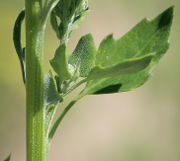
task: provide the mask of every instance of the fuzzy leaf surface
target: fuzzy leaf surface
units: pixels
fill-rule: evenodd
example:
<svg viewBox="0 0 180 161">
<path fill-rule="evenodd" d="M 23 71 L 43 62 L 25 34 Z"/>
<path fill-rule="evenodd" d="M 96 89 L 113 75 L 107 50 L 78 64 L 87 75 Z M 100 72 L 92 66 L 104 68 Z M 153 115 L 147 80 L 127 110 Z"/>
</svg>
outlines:
<svg viewBox="0 0 180 161">
<path fill-rule="evenodd" d="M 122 75 L 118 75 L 101 79 L 97 79 L 88 81 L 86 86 L 83 92 L 84 95 L 89 94 L 101 94 L 121 92 L 129 91 L 140 86 L 145 83 L 148 79 L 153 69 L 167 50 L 169 46 L 168 39 L 172 22 L 173 16 L 173 7 L 170 7 L 154 19 L 152 21 L 145 19 L 138 24 L 131 30 L 120 39 L 115 41 L 111 35 L 104 39 L 100 45 L 96 58 L 96 62 L 95 64 L 104 68 L 107 68 L 115 64 L 119 64 L 119 63 L 124 61 L 124 60 L 136 58 L 140 57 L 145 56 L 150 53 L 155 53 L 150 63 L 144 70 L 134 73 Z"/>
<path fill-rule="evenodd" d="M 45 86 L 45 102 L 46 106 L 55 105 L 60 101 L 63 99 L 59 96 L 55 82 L 55 81 L 51 72 L 49 72 L 45 77 L 45 84 L 44 82 Z"/>
<path fill-rule="evenodd" d="M 79 41 L 76 48 L 75 49 L 69 60 L 69 64 L 71 64 L 79 74 L 82 77 L 87 77 L 92 68 L 95 66 L 95 62 L 96 50 L 95 44 L 93 38 L 91 34 L 86 34 L 88 35 L 83 36 Z"/>
<path fill-rule="evenodd" d="M 62 40 L 63 43 L 68 41 L 70 35 L 73 30 L 76 29 L 81 22 L 84 16 L 88 9 L 88 1 L 86 0 L 60 0 L 56 7 L 54 9 L 51 15 L 51 22 L 52 26 L 56 33 L 58 38 L 61 40 Z M 58 24 L 58 19 L 60 20 L 60 24 Z"/>
</svg>

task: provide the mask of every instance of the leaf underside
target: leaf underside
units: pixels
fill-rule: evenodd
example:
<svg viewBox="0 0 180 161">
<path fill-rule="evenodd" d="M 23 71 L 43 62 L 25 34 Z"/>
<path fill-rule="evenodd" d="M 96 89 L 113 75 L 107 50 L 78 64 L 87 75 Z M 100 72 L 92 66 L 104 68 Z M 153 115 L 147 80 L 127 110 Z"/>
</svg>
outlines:
<svg viewBox="0 0 180 161">
<path fill-rule="evenodd" d="M 62 100 L 62 99 L 58 93 L 57 90 L 56 84 L 54 78 L 53 79 L 53 75 L 50 71 L 45 77 L 45 83 L 44 81 L 45 91 L 45 102 L 46 106 L 55 105 Z"/>
<path fill-rule="evenodd" d="M 96 49 L 95 44 L 93 38 L 91 34 L 86 34 L 88 35 L 83 36 L 79 41 L 76 48 L 69 59 L 69 64 L 71 64 L 79 73 L 81 77 L 87 77 L 90 72 L 95 65 L 95 61 Z"/>
<path fill-rule="evenodd" d="M 64 44 L 62 45 L 56 50 L 55 56 L 51 61 L 50 59 L 51 66 L 52 66 L 54 70 L 57 74 L 61 80 L 62 81 L 63 81 L 67 80 L 71 78 L 71 74 L 68 68 L 69 68 L 68 65 L 66 55 L 66 47 Z"/>
</svg>

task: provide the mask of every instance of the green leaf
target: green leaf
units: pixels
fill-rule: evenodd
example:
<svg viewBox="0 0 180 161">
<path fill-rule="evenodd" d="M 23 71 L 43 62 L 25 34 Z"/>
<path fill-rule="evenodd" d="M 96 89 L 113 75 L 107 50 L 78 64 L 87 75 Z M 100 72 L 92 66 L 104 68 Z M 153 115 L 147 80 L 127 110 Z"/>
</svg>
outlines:
<svg viewBox="0 0 180 161">
<path fill-rule="evenodd" d="M 59 102 L 63 100 L 62 99 L 59 94 L 57 90 L 56 84 L 53 76 L 52 72 L 49 72 L 45 77 L 45 83 L 44 81 L 45 87 L 45 102 L 46 106 L 50 106 L 55 105 Z"/>
<path fill-rule="evenodd" d="M 91 80 L 105 78 L 119 75 L 128 74 L 134 73 L 142 70 L 148 66 L 151 61 L 153 57 L 153 54 L 149 54 L 149 55 L 143 57 L 131 59 L 130 60 L 128 59 L 121 63 L 108 68 L 96 67 L 92 70 L 87 79 L 87 80 Z"/>
<path fill-rule="evenodd" d="M 54 9 L 51 15 L 51 23 L 56 33 L 58 38 L 64 43 L 66 43 L 67 42 L 72 31 L 78 27 L 78 26 L 81 22 L 84 16 L 88 9 L 88 1 L 86 0 L 61 0 Z M 58 22 L 58 18 L 60 21 L 59 25 Z"/>
<path fill-rule="evenodd" d="M 57 73 L 59 77 L 61 82 L 68 80 L 71 78 L 71 72 L 67 62 L 66 51 L 66 45 L 65 44 L 61 45 L 56 51 L 55 56 L 51 61 L 50 59 L 50 63 L 55 72 Z"/>
<path fill-rule="evenodd" d="M 76 71 L 78 71 L 81 77 L 87 77 L 92 68 L 95 66 L 95 61 L 96 49 L 95 44 L 93 38 L 91 34 L 86 34 L 88 35 L 83 36 L 79 41 L 76 48 L 71 56 L 69 60 L 69 64 L 70 64 L 74 67 Z"/>
<path fill-rule="evenodd" d="M 23 11 L 25 10 L 21 11 L 17 18 L 14 26 L 13 35 L 13 40 L 16 51 L 20 62 L 22 74 L 24 84 L 26 79 L 25 63 L 25 48 L 22 47 L 21 40 L 21 29 L 22 23 L 25 17 L 25 11 Z"/>
<path fill-rule="evenodd" d="M 11 157 L 11 155 L 10 155 L 3 161 L 10 161 Z"/>
<path fill-rule="evenodd" d="M 145 56 L 149 53 L 157 53 L 153 57 L 148 67 L 141 71 L 134 73 L 123 75 L 117 75 L 112 77 L 92 80 L 88 81 L 86 86 L 83 92 L 84 95 L 89 94 L 99 94 L 103 93 L 104 94 L 108 93 L 121 92 L 128 91 L 138 87 L 145 83 L 148 79 L 153 69 L 167 50 L 169 46 L 168 39 L 172 22 L 173 16 L 173 7 L 170 7 L 162 13 L 157 17 L 151 21 L 146 19 L 143 20 L 125 35 L 121 39 L 117 40 L 117 41 L 113 39 L 112 35 L 108 36 L 101 44 L 99 48 L 98 53 L 96 57 L 96 65 L 100 66 L 104 68 L 107 68 L 128 59 L 132 59 Z"/>
</svg>

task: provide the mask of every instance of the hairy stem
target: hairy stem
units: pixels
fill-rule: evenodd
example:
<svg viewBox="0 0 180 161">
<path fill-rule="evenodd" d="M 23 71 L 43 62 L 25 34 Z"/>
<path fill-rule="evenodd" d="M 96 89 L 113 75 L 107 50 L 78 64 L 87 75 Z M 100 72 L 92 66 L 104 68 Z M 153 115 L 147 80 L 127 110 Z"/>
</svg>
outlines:
<svg viewBox="0 0 180 161">
<path fill-rule="evenodd" d="M 27 121 L 27 161 L 46 161 L 47 152 L 47 141 L 45 135 L 45 118 L 44 97 L 44 84 L 43 61 L 43 53 L 44 37 L 45 27 L 41 23 L 40 19 L 41 13 L 41 0 L 26 0 L 26 57 L 26 91 Z"/>
</svg>

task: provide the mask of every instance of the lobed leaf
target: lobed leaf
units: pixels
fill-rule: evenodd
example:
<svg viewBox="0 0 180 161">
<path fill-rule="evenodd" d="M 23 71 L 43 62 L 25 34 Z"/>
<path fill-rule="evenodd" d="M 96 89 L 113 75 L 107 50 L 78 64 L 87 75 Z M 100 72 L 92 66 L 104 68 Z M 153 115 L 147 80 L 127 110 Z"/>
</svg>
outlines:
<svg viewBox="0 0 180 161">
<path fill-rule="evenodd" d="M 96 62 L 95 64 L 104 68 L 108 68 L 113 65 L 118 64 L 128 59 L 132 59 L 140 57 L 145 56 L 149 53 L 157 53 L 153 57 L 149 65 L 143 70 L 136 73 L 121 75 L 118 74 L 111 77 L 108 77 L 100 79 L 96 79 L 88 81 L 86 86 L 83 92 L 84 95 L 89 94 L 95 94 L 100 93 L 107 94 L 106 93 L 123 92 L 128 91 L 138 87 L 145 83 L 149 77 L 153 69 L 167 50 L 169 46 L 168 41 L 169 34 L 172 22 L 173 16 L 173 7 L 171 7 L 162 13 L 157 17 L 151 21 L 144 19 L 131 30 L 120 39 L 116 41 L 113 39 L 112 35 L 108 36 L 107 38 L 103 40 L 99 48 L 96 58 Z"/>
<path fill-rule="evenodd" d="M 91 35 L 86 35 L 82 37 L 77 46 L 75 50 L 71 56 L 68 63 L 74 66 L 75 70 L 79 70 L 80 76 L 85 78 L 71 88 L 74 89 L 86 81 L 87 83 L 83 91 L 73 100 L 70 103 L 64 110 L 54 123 L 49 133 L 49 140 L 51 140 L 64 117 L 76 102 L 84 96 L 90 94 L 106 94 L 129 91 L 140 86 L 146 82 L 154 68 L 165 53 L 169 47 L 168 40 L 169 35 L 173 17 L 173 7 L 170 7 L 154 19 L 150 21 L 151 20 L 144 19 L 120 39 L 115 41 L 112 35 L 107 36 L 102 42 L 97 52 Z"/>
</svg>

